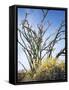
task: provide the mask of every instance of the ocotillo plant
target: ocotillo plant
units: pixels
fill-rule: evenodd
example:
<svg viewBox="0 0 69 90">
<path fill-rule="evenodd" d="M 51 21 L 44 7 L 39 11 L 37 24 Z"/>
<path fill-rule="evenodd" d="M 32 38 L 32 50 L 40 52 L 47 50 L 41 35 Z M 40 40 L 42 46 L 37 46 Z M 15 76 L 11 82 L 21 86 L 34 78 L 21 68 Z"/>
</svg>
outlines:
<svg viewBox="0 0 69 90">
<path fill-rule="evenodd" d="M 66 38 L 64 36 L 65 30 L 64 32 L 63 27 L 65 27 L 64 21 L 62 21 L 58 29 L 57 30 L 56 34 L 53 33 L 53 34 L 47 37 L 46 38 L 43 42 L 43 38 L 46 32 L 50 26 L 51 24 L 48 20 L 48 24 L 47 27 L 44 31 L 44 20 L 45 20 L 47 16 L 49 11 L 47 10 L 41 10 L 41 11 L 43 14 L 43 16 L 39 25 L 37 25 L 38 31 L 37 33 L 36 30 L 33 30 L 30 24 L 28 19 L 27 18 L 29 14 L 30 13 L 26 13 L 25 16 L 25 17 L 21 24 L 22 28 L 21 31 L 19 28 L 18 30 L 20 37 L 21 41 L 18 40 L 18 43 L 21 45 L 22 49 L 24 52 L 26 56 L 29 63 L 30 69 L 32 72 L 36 72 L 36 70 L 40 65 L 43 58 L 47 55 L 47 57 L 52 57 L 52 53 L 54 49 L 55 44 L 59 41 Z M 63 48 L 56 56 L 57 59 L 60 55 L 65 54 L 65 48 Z M 53 41 L 52 39 L 47 45 L 47 41 L 52 37 L 50 36 L 53 36 L 54 35 Z M 26 71 L 27 71 L 24 65 L 22 63 L 22 65 L 25 70 Z M 42 55 L 43 51 L 45 51 L 44 55 L 43 53 Z"/>
</svg>

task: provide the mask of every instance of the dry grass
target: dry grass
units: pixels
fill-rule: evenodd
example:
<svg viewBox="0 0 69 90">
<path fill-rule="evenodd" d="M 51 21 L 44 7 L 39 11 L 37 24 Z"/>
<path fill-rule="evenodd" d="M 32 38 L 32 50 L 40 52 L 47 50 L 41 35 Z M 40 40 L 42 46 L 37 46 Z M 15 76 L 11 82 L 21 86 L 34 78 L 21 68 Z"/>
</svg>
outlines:
<svg viewBox="0 0 69 90">
<path fill-rule="evenodd" d="M 65 63 L 62 61 L 56 60 L 58 59 L 51 58 L 47 58 L 47 59 L 42 61 L 42 63 L 39 67 L 39 69 L 38 67 L 35 73 L 31 72 L 32 71 L 18 73 L 18 81 L 23 81 L 21 82 L 26 81 L 33 81 L 36 80 L 36 81 L 40 80 L 38 81 L 43 80 L 64 80 L 65 78 Z"/>
</svg>

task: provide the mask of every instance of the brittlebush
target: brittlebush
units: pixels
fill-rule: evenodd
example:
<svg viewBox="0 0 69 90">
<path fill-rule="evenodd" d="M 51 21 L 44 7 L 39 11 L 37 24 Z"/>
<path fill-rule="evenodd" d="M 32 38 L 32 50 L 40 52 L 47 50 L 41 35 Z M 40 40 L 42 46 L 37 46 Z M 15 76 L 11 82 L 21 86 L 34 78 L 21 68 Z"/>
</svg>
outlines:
<svg viewBox="0 0 69 90">
<path fill-rule="evenodd" d="M 41 65 L 37 70 L 36 74 L 34 75 L 34 79 L 37 80 L 62 80 L 63 79 L 64 81 L 65 77 L 65 65 L 63 61 L 60 61 L 56 59 L 51 58 L 47 58 L 49 59 L 44 60 Z"/>
<path fill-rule="evenodd" d="M 36 81 L 40 80 L 38 81 L 43 80 L 64 80 L 65 78 L 65 65 L 64 61 L 58 60 L 55 58 L 49 58 L 42 60 L 42 61 L 41 65 L 37 68 L 35 73 L 30 71 L 23 73 L 21 73 L 19 77 L 21 77 L 21 81 L 34 81 L 32 80 Z"/>
</svg>

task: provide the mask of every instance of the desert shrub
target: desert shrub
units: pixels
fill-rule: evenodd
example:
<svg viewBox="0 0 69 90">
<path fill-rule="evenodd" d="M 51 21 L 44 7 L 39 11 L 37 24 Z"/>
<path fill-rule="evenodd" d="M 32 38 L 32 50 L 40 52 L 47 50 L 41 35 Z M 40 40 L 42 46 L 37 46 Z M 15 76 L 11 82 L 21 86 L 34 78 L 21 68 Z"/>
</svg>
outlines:
<svg viewBox="0 0 69 90">
<path fill-rule="evenodd" d="M 24 72 L 22 72 L 18 73 L 18 81 L 22 82 L 25 81 L 23 82 L 28 81 L 34 80 L 33 79 L 33 75 L 34 75 L 32 71 L 28 70 L 30 71 Z"/>
<path fill-rule="evenodd" d="M 35 73 L 31 71 L 30 70 L 26 72 L 22 72 L 18 74 L 18 80 L 23 82 L 24 81 L 33 81 L 33 80 L 37 81 L 38 79 L 38 81 L 43 80 L 64 80 L 65 78 L 65 63 L 63 61 L 52 58 L 48 58 L 45 60 L 43 60 L 41 65 L 37 68 Z"/>
<path fill-rule="evenodd" d="M 33 77 L 33 72 L 31 71 L 29 71 L 25 73 L 25 78 L 24 76 L 23 81 L 30 81 L 34 79 L 32 79 Z"/>
<path fill-rule="evenodd" d="M 38 68 L 36 74 L 34 74 L 33 78 L 36 80 L 60 80 L 65 79 L 65 65 L 63 61 L 60 61 L 56 59 L 51 58 L 47 58 L 49 59 L 43 61 L 41 67 L 40 65 L 39 70 Z"/>
</svg>

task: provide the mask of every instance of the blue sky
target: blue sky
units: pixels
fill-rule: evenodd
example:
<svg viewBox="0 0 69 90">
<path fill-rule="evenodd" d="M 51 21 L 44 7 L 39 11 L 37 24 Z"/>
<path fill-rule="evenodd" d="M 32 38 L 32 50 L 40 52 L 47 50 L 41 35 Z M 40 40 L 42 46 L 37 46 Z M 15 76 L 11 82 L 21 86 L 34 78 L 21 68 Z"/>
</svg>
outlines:
<svg viewBox="0 0 69 90">
<path fill-rule="evenodd" d="M 32 9 L 22 8 L 18 8 L 18 28 L 22 29 L 21 28 L 20 23 L 21 25 L 22 19 L 23 21 L 25 17 L 25 13 L 28 12 L 29 14 L 28 18 L 27 18 L 29 21 L 30 25 L 32 25 L 33 29 L 37 31 L 36 32 L 38 31 L 37 24 L 39 24 L 42 18 L 43 12 L 42 14 L 41 9 Z M 56 34 L 57 29 L 60 24 L 62 20 L 65 20 L 65 11 L 57 10 L 49 10 L 49 11 L 45 20 L 45 27 L 47 27 L 47 21 L 51 21 L 49 22 L 52 23 L 50 27 L 45 35 L 44 39 L 47 35 L 48 36 L 53 33 L 55 32 Z M 22 50 L 21 46 L 18 44 L 18 60 L 20 60 L 25 66 L 25 67 L 29 69 L 29 65 L 26 57 L 23 51 Z M 54 51 L 53 56 L 55 56 L 65 45 L 65 43 L 62 39 L 62 41 L 55 45 L 56 50 Z M 21 70 L 22 68 L 22 67 L 19 63 L 18 65 L 18 70 Z M 61 59 L 64 59 L 64 57 L 61 57 Z M 19 36 L 18 34 L 18 39 L 20 39 Z"/>
</svg>

